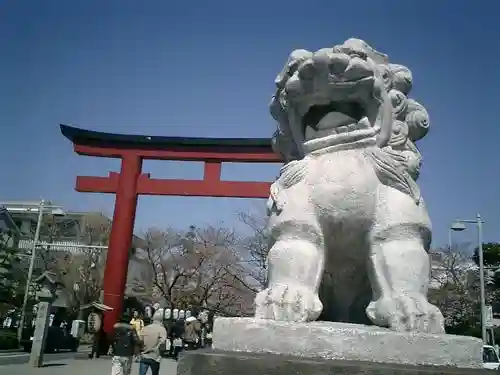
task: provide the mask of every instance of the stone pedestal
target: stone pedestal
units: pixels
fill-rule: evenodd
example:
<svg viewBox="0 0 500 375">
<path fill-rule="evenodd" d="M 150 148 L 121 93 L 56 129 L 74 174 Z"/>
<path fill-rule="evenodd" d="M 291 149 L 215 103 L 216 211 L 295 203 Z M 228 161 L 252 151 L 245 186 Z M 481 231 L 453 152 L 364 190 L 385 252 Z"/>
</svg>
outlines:
<svg viewBox="0 0 500 375">
<path fill-rule="evenodd" d="M 482 341 L 476 338 L 450 335 L 441 335 L 417 333 L 400 333 L 374 326 L 324 322 L 296 323 L 248 318 L 217 318 L 214 323 L 213 340 L 213 350 L 208 350 L 183 353 L 178 368 L 178 375 L 285 375 L 362 374 L 366 375 L 427 374 L 461 374 L 465 375 L 482 374 L 488 370 L 482 370 Z"/>
<path fill-rule="evenodd" d="M 482 341 L 472 337 L 415 333 L 401 333 L 378 327 L 352 324 L 325 322 L 296 323 L 248 318 L 217 318 L 214 323 L 213 340 L 213 349 L 225 352 L 266 353 L 293 356 L 301 358 L 320 358 L 334 360 L 341 360 L 418 365 L 452 366 L 466 368 L 482 368 Z"/>
<path fill-rule="evenodd" d="M 225 352 L 206 350 L 199 350 L 182 353 L 179 361 L 177 375 L 488 375 L 491 371 L 479 369 L 469 369 L 440 366 L 423 366 L 388 364 L 358 361 L 336 360 L 328 360 L 320 358 L 303 358 L 263 353 L 247 353 Z"/>
</svg>

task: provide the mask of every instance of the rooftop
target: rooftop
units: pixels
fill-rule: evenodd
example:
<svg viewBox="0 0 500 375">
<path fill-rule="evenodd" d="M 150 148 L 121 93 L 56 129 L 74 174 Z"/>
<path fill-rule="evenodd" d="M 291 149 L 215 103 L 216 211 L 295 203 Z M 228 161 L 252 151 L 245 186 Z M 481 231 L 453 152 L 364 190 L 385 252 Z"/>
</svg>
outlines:
<svg viewBox="0 0 500 375">
<path fill-rule="evenodd" d="M 0 205 L 0 233 L 5 232 L 12 232 L 17 235 L 20 236 L 21 234 L 18 228 L 8 210 Z"/>
<path fill-rule="evenodd" d="M 82 129 L 77 127 L 61 124 L 60 128 L 63 135 L 74 144 L 92 146 L 108 147 L 131 148 L 152 148 L 156 149 L 177 147 L 190 148 L 197 148 L 204 147 L 211 148 L 226 147 L 243 148 L 259 148 L 263 150 L 272 153 L 272 142 L 270 138 L 206 138 L 184 137 L 173 137 L 142 135 L 123 134 L 107 133 Z"/>
</svg>

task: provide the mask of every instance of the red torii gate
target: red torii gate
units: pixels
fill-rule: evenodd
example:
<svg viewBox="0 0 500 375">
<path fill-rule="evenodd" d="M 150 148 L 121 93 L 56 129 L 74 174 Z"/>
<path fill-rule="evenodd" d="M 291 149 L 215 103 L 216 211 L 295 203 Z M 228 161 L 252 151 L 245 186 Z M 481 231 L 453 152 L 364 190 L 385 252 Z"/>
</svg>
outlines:
<svg viewBox="0 0 500 375">
<path fill-rule="evenodd" d="M 80 192 L 105 193 L 116 194 L 114 211 L 104 278 L 104 304 L 114 308 L 104 316 L 104 332 L 111 332 L 112 328 L 122 311 L 129 259 L 129 251 L 132 241 L 138 195 L 193 196 L 248 198 L 268 198 L 270 182 L 221 181 L 221 162 L 274 163 L 282 162 L 272 150 L 270 139 L 227 138 L 195 138 L 113 134 L 86 130 L 60 124 L 62 134 L 73 143 L 75 152 L 80 155 L 100 157 L 121 158 L 120 173 L 110 172 L 108 177 L 76 176 L 76 190 Z M 162 179 L 152 179 L 148 173 L 142 173 L 142 163 L 143 159 L 186 161 L 204 161 L 204 176 L 202 180 Z"/>
</svg>

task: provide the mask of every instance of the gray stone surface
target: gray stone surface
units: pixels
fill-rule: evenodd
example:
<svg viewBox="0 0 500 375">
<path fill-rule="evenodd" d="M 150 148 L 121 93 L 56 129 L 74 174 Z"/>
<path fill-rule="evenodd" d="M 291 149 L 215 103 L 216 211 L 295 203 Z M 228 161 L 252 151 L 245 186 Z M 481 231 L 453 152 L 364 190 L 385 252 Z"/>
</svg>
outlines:
<svg viewBox="0 0 500 375">
<path fill-rule="evenodd" d="M 451 335 L 415 333 L 401 333 L 374 326 L 324 322 L 297 323 L 249 318 L 217 318 L 214 325 L 213 338 L 213 348 L 220 351 L 256 353 L 271 353 L 306 358 L 317 358 L 399 364 L 449 366 L 468 368 L 482 368 L 482 341 L 476 338 Z"/>
<path fill-rule="evenodd" d="M 32 346 L 30 356 L 30 362 L 33 367 L 41 367 L 43 364 L 43 360 L 49 324 L 50 310 L 52 303 L 52 299 L 41 299 L 38 305 L 37 315 L 35 325 L 35 330 L 33 336 Z"/>
<path fill-rule="evenodd" d="M 177 375 L 439 375 L 486 375 L 492 373 L 487 370 L 477 369 L 463 369 L 448 367 L 420 366 L 389 364 L 384 364 L 356 361 L 313 359 L 308 359 L 270 354 L 242 353 L 210 351 L 204 350 L 184 353 L 180 359 L 177 370 Z"/>
</svg>

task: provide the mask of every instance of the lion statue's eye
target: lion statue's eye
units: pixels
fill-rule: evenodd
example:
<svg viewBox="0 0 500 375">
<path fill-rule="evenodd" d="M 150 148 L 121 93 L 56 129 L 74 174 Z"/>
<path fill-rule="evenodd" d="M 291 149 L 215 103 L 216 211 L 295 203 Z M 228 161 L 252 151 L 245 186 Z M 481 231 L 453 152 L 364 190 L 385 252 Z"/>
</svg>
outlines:
<svg viewBox="0 0 500 375">
<path fill-rule="evenodd" d="M 289 65 L 288 69 L 288 73 L 289 75 L 293 75 L 297 69 L 299 65 L 299 63 L 300 62 L 296 61 L 295 62 Z"/>
<path fill-rule="evenodd" d="M 351 52 L 350 51 L 349 56 L 352 58 L 357 57 L 361 59 L 365 60 L 367 59 L 367 55 L 364 51 L 360 50 L 356 50 Z"/>
</svg>

